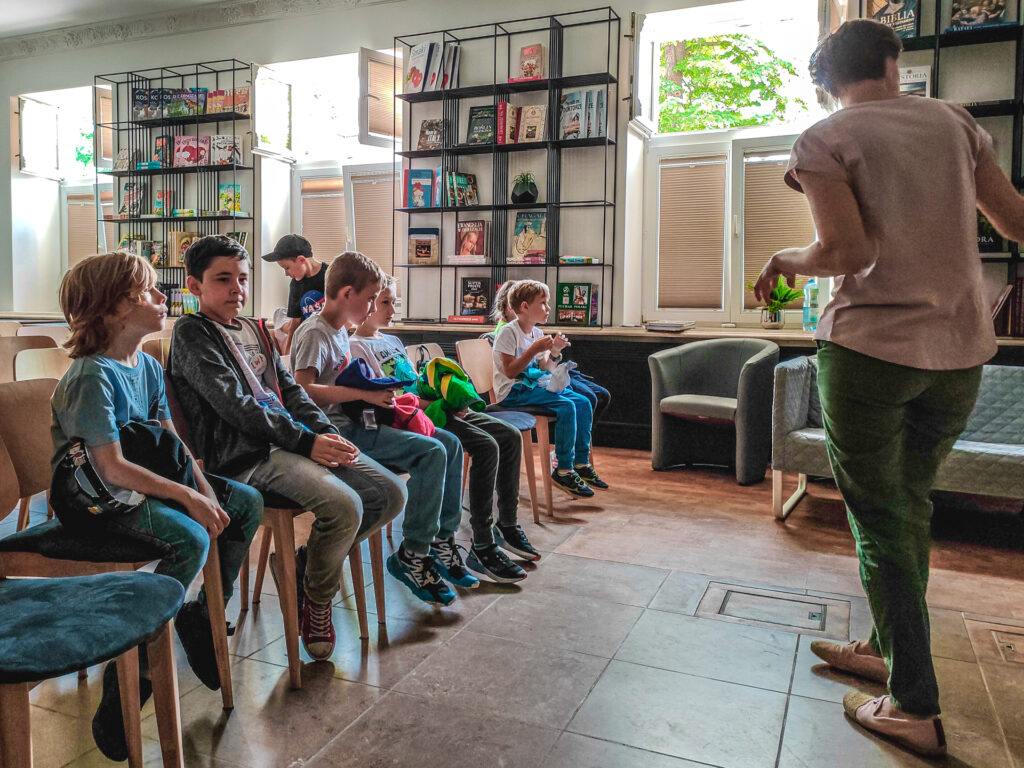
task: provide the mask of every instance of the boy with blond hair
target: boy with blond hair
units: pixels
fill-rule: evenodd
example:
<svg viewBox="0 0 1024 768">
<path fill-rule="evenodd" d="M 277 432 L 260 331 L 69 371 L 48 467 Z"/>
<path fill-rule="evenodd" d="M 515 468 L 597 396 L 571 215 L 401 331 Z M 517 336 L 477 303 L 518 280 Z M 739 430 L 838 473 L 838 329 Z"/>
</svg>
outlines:
<svg viewBox="0 0 1024 768">
<path fill-rule="evenodd" d="M 227 602 L 241 564 L 261 520 L 263 507 L 260 495 L 246 485 L 211 476 L 218 493 L 182 444 L 181 450 L 190 463 L 196 487 L 162 476 L 132 460 L 138 458 L 125 442 L 130 458 L 122 451 L 122 439 L 130 440 L 133 428 L 148 422 L 144 428 L 176 435 L 166 398 L 163 372 L 158 361 L 141 351 L 142 338 L 163 328 L 167 312 L 166 297 L 158 290 L 155 271 L 147 261 L 130 253 L 120 252 L 91 256 L 78 263 L 65 275 L 60 288 L 60 304 L 72 332 L 65 345 L 74 362 L 56 387 L 51 402 L 54 470 L 76 443 L 85 445 L 92 465 L 114 499 L 133 508 L 121 514 L 90 518 L 85 524 L 117 534 L 159 542 L 168 554 L 159 561 L 155 572 L 173 577 L 187 589 L 205 563 L 211 541 L 215 538 L 221 563 L 222 585 L 205 585 L 195 600 L 183 604 L 174 623 L 191 667 L 207 688 L 220 688 L 205 588 L 220 588 Z M 115 762 L 128 758 L 116 669 L 112 662 L 103 672 L 103 696 L 92 725 L 95 740 L 103 754 Z M 145 661 L 141 659 L 140 701 L 144 704 L 152 692 Z M 65 500 L 55 494 L 52 503 L 60 513 Z"/>
<path fill-rule="evenodd" d="M 548 287 L 543 283 L 533 280 L 521 280 L 509 292 L 509 304 L 517 319 L 504 325 L 498 333 L 493 346 L 494 387 L 497 401 L 512 409 L 521 406 L 537 406 L 553 410 L 556 414 L 555 435 L 557 467 L 552 473 L 554 483 L 572 495 L 586 498 L 594 496 L 593 487 L 603 489 L 609 487 L 597 474 L 590 461 L 592 410 L 590 400 L 568 387 L 557 393 L 551 392 L 537 383 L 544 372 L 553 372 L 561 360 L 561 352 L 571 344 L 562 333 L 552 336 L 545 335 L 537 325 L 546 321 L 550 312 Z"/>
<path fill-rule="evenodd" d="M 466 568 L 453 539 L 461 518 L 462 448 L 453 434 L 437 428 L 433 437 L 370 422 L 356 424 L 341 410 L 340 403 L 358 401 L 384 408 L 391 408 L 395 392 L 335 385 L 338 374 L 351 360 L 346 323 L 361 324 L 375 311 L 375 301 L 387 277 L 374 262 L 359 252 L 344 252 L 329 265 L 326 276 L 324 309 L 302 324 L 294 337 L 290 361 L 296 381 L 305 388 L 312 400 L 324 408 L 335 427 L 348 440 L 386 466 L 410 474 L 401 547 L 386 561 L 389 572 L 423 601 L 437 605 L 450 605 L 457 596 L 444 580 L 469 589 L 480 583 Z"/>
<path fill-rule="evenodd" d="M 181 318 L 174 327 L 168 369 L 196 447 L 210 468 L 253 485 L 257 490 L 281 495 L 316 516 L 308 538 L 306 566 L 302 576 L 301 637 L 308 653 L 317 661 L 331 656 L 336 639 L 331 610 L 344 561 L 359 532 L 369 535 L 398 514 L 405 502 L 404 486 L 393 474 L 362 454 L 344 438 L 294 381 L 271 342 L 264 323 L 240 315 L 249 291 L 248 253 L 235 241 L 217 234 L 197 239 L 185 254 L 189 290 L 198 298 L 201 312 Z"/>
</svg>

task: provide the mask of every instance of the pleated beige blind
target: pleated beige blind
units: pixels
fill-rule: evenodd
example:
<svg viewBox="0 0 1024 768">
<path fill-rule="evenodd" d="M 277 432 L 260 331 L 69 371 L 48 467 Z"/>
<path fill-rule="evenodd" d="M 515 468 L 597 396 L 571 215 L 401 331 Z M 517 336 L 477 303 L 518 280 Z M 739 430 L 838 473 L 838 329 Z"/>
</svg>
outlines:
<svg viewBox="0 0 1024 768">
<path fill-rule="evenodd" d="M 347 248 L 345 205 L 342 177 L 306 178 L 301 183 L 301 234 L 310 241 L 314 253 L 319 259 L 328 262 Z"/>
<path fill-rule="evenodd" d="M 97 92 L 97 102 L 99 113 L 99 123 L 109 124 L 113 121 L 112 98 L 110 91 L 101 90 Z M 100 127 L 99 132 L 101 158 L 108 159 L 113 159 L 113 127 Z"/>
<path fill-rule="evenodd" d="M 367 63 L 368 94 L 367 99 L 368 129 L 370 133 L 387 136 L 402 135 L 402 110 L 396 108 L 394 96 L 394 84 L 395 72 L 394 65 L 370 58 Z"/>
<path fill-rule="evenodd" d="M 761 305 L 745 286 L 754 281 L 772 255 L 783 248 L 805 246 L 815 240 L 815 229 L 806 197 L 788 187 L 783 180 L 789 157 L 776 154 L 749 154 L 744 156 L 744 201 L 743 246 L 744 309 L 754 309 Z M 789 305 L 790 309 L 802 308 L 802 299 Z M 801 290 L 806 281 L 806 277 L 797 281 L 797 288 Z"/>
<path fill-rule="evenodd" d="M 68 195 L 67 204 L 67 214 L 68 268 L 72 267 L 86 257 L 98 253 L 97 238 L 97 217 L 93 194 L 88 194 Z"/>
<path fill-rule="evenodd" d="M 393 241 L 394 195 L 396 186 L 394 173 L 389 171 L 380 174 L 362 175 L 352 179 L 352 188 L 348 192 L 353 195 L 355 247 L 378 264 L 388 274 L 392 274 L 394 262 Z"/>
<path fill-rule="evenodd" d="M 662 159 L 659 170 L 658 308 L 670 309 L 721 309 L 723 296 L 726 156 Z"/>
</svg>

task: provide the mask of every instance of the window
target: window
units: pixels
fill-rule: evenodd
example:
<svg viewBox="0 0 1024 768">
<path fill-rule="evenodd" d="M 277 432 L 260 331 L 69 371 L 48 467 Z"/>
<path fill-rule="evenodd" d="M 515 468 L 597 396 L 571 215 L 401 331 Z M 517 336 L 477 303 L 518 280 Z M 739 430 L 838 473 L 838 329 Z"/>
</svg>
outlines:
<svg viewBox="0 0 1024 768">
<path fill-rule="evenodd" d="M 300 182 L 300 233 L 310 241 L 314 253 L 327 261 L 347 249 L 348 240 L 346 222 L 345 200 L 343 178 L 338 175 L 302 178 Z"/>
<path fill-rule="evenodd" d="M 113 161 L 113 130 L 112 123 L 113 119 L 112 96 L 110 86 L 97 86 L 95 90 L 95 110 L 96 122 L 100 124 L 98 140 L 95 144 L 95 149 L 99 151 L 97 167 L 106 168 L 112 167 Z"/>
<path fill-rule="evenodd" d="M 105 222 L 102 229 L 102 239 L 106 242 L 99 242 L 100 232 L 97 227 L 97 215 L 93 190 L 86 187 L 72 187 L 65 190 L 64 222 L 66 263 L 67 268 L 71 268 L 85 257 L 101 252 L 112 250 L 117 247 L 114 222 Z M 111 188 L 100 189 L 101 211 L 110 212 L 113 204 L 113 194 Z"/>
<path fill-rule="evenodd" d="M 365 145 L 391 147 L 395 136 L 402 137 L 402 110 L 395 110 L 395 77 L 401 72 L 400 59 L 393 55 L 364 48 L 360 50 L 359 70 L 360 86 L 359 113 L 359 143 Z"/>
<path fill-rule="evenodd" d="M 58 140 L 58 120 L 59 110 L 57 106 L 21 96 L 18 100 L 19 152 L 19 169 L 24 173 L 59 180 L 61 176 L 59 169 Z"/>
<path fill-rule="evenodd" d="M 392 164 L 376 164 L 363 166 L 348 166 L 344 169 L 345 187 L 348 192 L 348 215 L 353 223 L 354 248 L 372 259 L 389 275 L 394 273 L 394 221 L 395 195 L 398 187 L 396 167 Z"/>
</svg>

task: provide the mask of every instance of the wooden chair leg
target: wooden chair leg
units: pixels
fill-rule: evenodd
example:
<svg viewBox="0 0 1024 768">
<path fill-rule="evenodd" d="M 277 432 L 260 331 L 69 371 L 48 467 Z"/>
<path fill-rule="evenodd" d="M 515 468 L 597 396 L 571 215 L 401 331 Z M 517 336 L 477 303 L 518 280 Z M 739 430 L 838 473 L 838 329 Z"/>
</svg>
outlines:
<svg viewBox="0 0 1024 768">
<path fill-rule="evenodd" d="M 48 488 L 45 493 L 46 504 L 47 512 L 47 520 L 53 519 L 54 512 L 50 504 L 50 491 Z"/>
<path fill-rule="evenodd" d="M 233 696 L 229 650 L 226 630 L 226 619 L 220 561 L 216 538 L 211 543 L 210 549 L 204 569 L 204 585 L 218 670 L 220 678 L 223 709 L 228 710 L 233 709 Z"/>
<path fill-rule="evenodd" d="M 17 531 L 23 530 L 29 525 L 30 505 L 30 497 L 25 497 L 20 500 L 18 521 L 17 524 Z"/>
<path fill-rule="evenodd" d="M 249 610 L 250 604 L 249 586 L 250 568 L 250 553 L 247 549 L 246 555 L 241 565 L 239 573 L 240 611 L 245 612 Z"/>
<path fill-rule="evenodd" d="M 546 417 L 537 417 L 536 431 L 538 439 L 537 441 L 541 474 L 544 480 L 546 509 L 549 516 L 554 517 L 553 500 L 553 490 L 550 466 L 550 450 L 549 421 Z"/>
<path fill-rule="evenodd" d="M 0 764 L 6 768 L 33 768 L 30 716 L 29 683 L 0 685 Z"/>
<path fill-rule="evenodd" d="M 532 513 L 534 522 L 539 524 L 540 520 L 540 514 L 537 502 L 535 455 L 531 433 L 529 430 L 522 433 L 523 451 L 523 462 L 525 466 L 528 481 Z"/>
<path fill-rule="evenodd" d="M 183 752 L 180 719 L 178 683 L 174 656 L 172 622 L 168 622 L 164 627 L 147 645 L 157 724 L 164 768 L 184 768 Z"/>
<path fill-rule="evenodd" d="M 389 541 L 393 540 L 392 539 L 392 532 L 393 524 L 390 520 L 386 525 L 386 535 Z"/>
<path fill-rule="evenodd" d="M 297 594 L 295 571 L 295 551 L 293 517 L 290 510 L 269 510 L 264 513 L 270 515 L 277 555 L 275 561 L 278 569 L 279 599 L 284 623 L 290 682 L 292 689 L 301 689 L 301 658 L 299 654 L 299 632 Z"/>
<path fill-rule="evenodd" d="M 386 627 L 385 598 L 385 576 L 382 537 L 379 531 L 369 537 L 370 558 L 378 622 L 381 627 Z"/>
<path fill-rule="evenodd" d="M 141 730 L 139 678 L 139 662 L 137 648 L 131 648 L 116 659 L 118 681 L 121 697 L 121 707 L 128 753 L 128 761 L 130 768 L 142 768 L 142 739 Z"/>
<path fill-rule="evenodd" d="M 360 638 L 368 641 L 368 623 L 364 581 L 362 571 L 362 561 L 360 543 L 356 542 L 350 550 L 348 556 L 353 585 L 360 631 Z"/>
<path fill-rule="evenodd" d="M 468 474 L 470 462 L 470 457 L 468 453 L 464 453 L 463 464 L 461 494 L 460 499 L 465 499 L 466 489 L 468 479 Z"/>
<path fill-rule="evenodd" d="M 267 565 L 269 559 L 270 547 L 273 536 L 272 527 L 264 524 L 261 528 L 261 536 L 256 575 L 253 587 L 252 600 L 254 604 L 260 602 Z"/>
<path fill-rule="evenodd" d="M 88 676 L 88 669 L 80 669 L 77 674 L 79 680 L 86 680 Z"/>
</svg>

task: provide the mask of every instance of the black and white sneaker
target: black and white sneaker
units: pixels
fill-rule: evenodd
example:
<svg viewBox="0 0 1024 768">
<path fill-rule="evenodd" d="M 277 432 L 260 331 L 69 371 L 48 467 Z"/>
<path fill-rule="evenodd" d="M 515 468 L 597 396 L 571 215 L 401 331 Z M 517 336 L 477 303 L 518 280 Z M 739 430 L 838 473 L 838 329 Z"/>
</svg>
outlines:
<svg viewBox="0 0 1024 768">
<path fill-rule="evenodd" d="M 519 525 L 505 526 L 499 524 L 494 526 L 493 533 L 496 543 L 504 549 L 518 556 L 531 561 L 537 561 L 541 560 L 541 554 L 530 543 L 522 529 Z"/>
<path fill-rule="evenodd" d="M 479 580 L 467 570 L 463 562 L 459 546 L 455 544 L 454 537 L 447 539 L 438 539 L 431 544 L 430 555 L 433 559 L 437 570 L 441 576 L 453 584 L 465 588 L 474 588 L 479 586 Z"/>
<path fill-rule="evenodd" d="M 433 558 L 429 555 L 414 555 L 406 551 L 403 545 L 387 559 L 386 566 L 389 573 L 409 588 L 416 597 L 429 604 L 447 606 L 456 600 L 456 593 L 442 579 L 435 567 Z"/>
<path fill-rule="evenodd" d="M 575 465 L 574 470 L 587 485 L 592 488 L 603 489 L 609 488 L 609 485 L 598 476 L 592 465 L 589 464 L 585 465 Z"/>
<path fill-rule="evenodd" d="M 576 471 L 571 470 L 563 475 L 557 470 L 551 474 L 553 483 L 561 489 L 574 496 L 582 498 L 589 498 L 594 496 L 594 491 L 587 485 Z"/>
<path fill-rule="evenodd" d="M 472 547 L 467 557 L 466 562 L 467 567 L 477 573 L 485 576 L 497 583 L 513 583 L 525 579 L 527 575 L 523 568 L 511 561 L 499 548 L 497 544 L 491 544 L 483 548 Z"/>
</svg>

